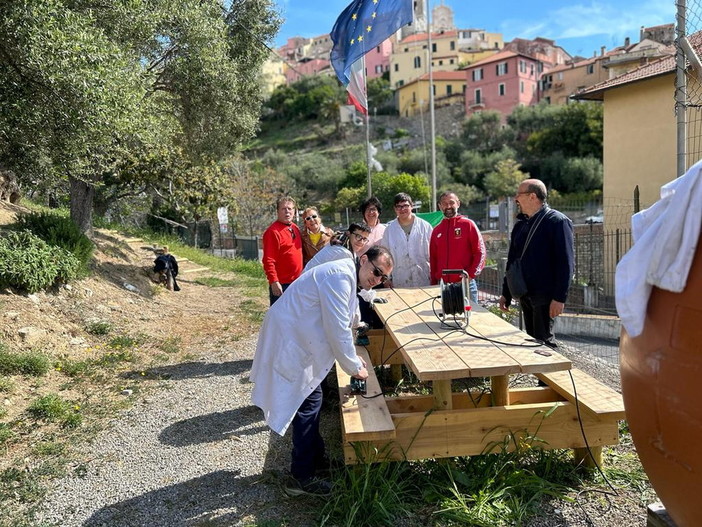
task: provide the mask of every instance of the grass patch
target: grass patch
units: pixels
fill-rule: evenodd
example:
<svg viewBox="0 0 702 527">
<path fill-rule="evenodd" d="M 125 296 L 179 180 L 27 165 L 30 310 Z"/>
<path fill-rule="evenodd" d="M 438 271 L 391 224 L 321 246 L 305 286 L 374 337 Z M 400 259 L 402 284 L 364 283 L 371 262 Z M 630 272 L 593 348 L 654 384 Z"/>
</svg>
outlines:
<svg viewBox="0 0 702 527">
<path fill-rule="evenodd" d="M 241 302 L 240 306 L 241 312 L 248 317 L 251 322 L 258 323 L 262 322 L 266 312 L 259 301 L 251 299 L 252 300 L 245 300 Z"/>
<path fill-rule="evenodd" d="M 15 375 L 19 374 L 33 376 L 41 376 L 46 374 L 51 368 L 51 362 L 47 356 L 41 353 L 34 351 L 19 353 L 14 353 L 7 351 L 3 345 L 0 349 L 0 374 L 5 375 Z"/>
<path fill-rule="evenodd" d="M 215 277 L 203 277 L 195 280 L 195 284 L 196 283 L 210 287 L 234 287 L 237 285 L 235 280 L 226 280 Z"/>
<path fill-rule="evenodd" d="M 14 382 L 10 379 L 6 377 L 0 377 L 0 393 L 5 393 L 9 394 L 14 392 L 15 388 Z"/>
<path fill-rule="evenodd" d="M 181 337 L 177 336 L 173 336 L 166 339 L 158 346 L 160 350 L 164 352 L 169 354 L 173 354 L 177 353 L 181 351 L 182 341 Z"/>
<path fill-rule="evenodd" d="M 56 456 L 61 455 L 65 453 L 67 448 L 65 443 L 62 443 L 58 441 L 43 441 L 35 445 L 33 449 L 33 453 L 39 456 L 45 457 L 52 456 Z"/>
<path fill-rule="evenodd" d="M 55 370 L 61 372 L 67 376 L 73 378 L 83 377 L 87 376 L 92 372 L 94 361 L 88 359 L 86 360 L 78 360 L 62 359 L 56 363 Z"/>
<path fill-rule="evenodd" d="M 28 413 L 37 420 L 45 420 L 51 422 L 57 422 L 68 428 L 76 427 L 81 423 L 82 418 L 79 412 L 80 407 L 66 400 L 55 394 L 49 394 L 40 397 L 31 403 L 28 409 Z"/>
<path fill-rule="evenodd" d="M 2 445 L 9 441 L 14 435 L 11 426 L 5 423 L 0 423 L 0 445 Z"/>
<path fill-rule="evenodd" d="M 112 330 L 112 324 L 106 321 L 92 321 L 87 324 L 85 329 L 89 334 L 96 335 L 105 335 L 109 334 Z"/>
<path fill-rule="evenodd" d="M 139 336 L 120 335 L 112 338 L 108 343 L 108 347 L 115 349 L 128 349 L 133 348 L 138 346 L 144 342 L 144 336 L 139 335 Z"/>
</svg>

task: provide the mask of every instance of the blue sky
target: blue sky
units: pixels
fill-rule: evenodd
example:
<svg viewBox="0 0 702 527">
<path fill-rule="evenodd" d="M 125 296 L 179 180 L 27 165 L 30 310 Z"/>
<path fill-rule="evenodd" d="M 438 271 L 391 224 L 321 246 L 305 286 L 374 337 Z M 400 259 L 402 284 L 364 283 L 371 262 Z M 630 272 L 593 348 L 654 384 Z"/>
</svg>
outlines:
<svg viewBox="0 0 702 527">
<path fill-rule="evenodd" d="M 623 44 L 625 37 L 630 37 L 632 43 L 638 41 L 640 26 L 651 26 L 675 22 L 675 0 L 604 0 L 600 1 L 546 0 L 529 1 L 497 0 L 478 2 L 474 0 L 444 0 L 445 4 L 453 8 L 455 25 L 460 28 L 478 28 L 493 32 L 501 32 L 506 42 L 516 37 L 533 38 L 538 36 L 553 39 L 572 55 L 590 56 L 604 45 L 609 49 Z M 283 45 L 288 37 L 297 36 L 311 37 L 330 32 L 337 17 L 351 0 L 276 0 L 285 21 L 275 41 L 276 46 Z M 431 6 L 439 5 L 440 0 L 431 0 Z"/>
</svg>

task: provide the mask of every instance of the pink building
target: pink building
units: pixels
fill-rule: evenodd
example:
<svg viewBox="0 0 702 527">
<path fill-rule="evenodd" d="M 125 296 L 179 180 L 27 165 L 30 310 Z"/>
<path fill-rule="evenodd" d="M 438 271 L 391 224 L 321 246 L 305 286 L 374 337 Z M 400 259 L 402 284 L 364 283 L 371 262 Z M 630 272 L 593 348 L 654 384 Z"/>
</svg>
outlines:
<svg viewBox="0 0 702 527">
<path fill-rule="evenodd" d="M 466 67 L 468 85 L 466 89 L 466 112 L 467 116 L 487 110 L 495 110 L 501 112 L 504 121 L 515 107 L 533 105 L 538 104 L 540 96 L 538 83 L 543 67 L 541 62 L 527 55 L 510 51 L 503 51 Z"/>
<path fill-rule="evenodd" d="M 331 74 L 331 65 L 329 60 L 325 59 L 303 59 L 295 63 L 294 64 L 294 70 L 292 67 L 288 67 L 285 72 L 286 81 L 288 85 L 299 80 L 304 76 L 316 75 L 322 73 L 327 73 Z"/>
<path fill-rule="evenodd" d="M 392 44 L 389 38 L 374 49 L 370 51 L 365 55 L 366 67 L 366 75 L 368 79 L 380 77 L 384 72 L 389 72 L 390 66 L 390 57 L 392 53 Z"/>
</svg>

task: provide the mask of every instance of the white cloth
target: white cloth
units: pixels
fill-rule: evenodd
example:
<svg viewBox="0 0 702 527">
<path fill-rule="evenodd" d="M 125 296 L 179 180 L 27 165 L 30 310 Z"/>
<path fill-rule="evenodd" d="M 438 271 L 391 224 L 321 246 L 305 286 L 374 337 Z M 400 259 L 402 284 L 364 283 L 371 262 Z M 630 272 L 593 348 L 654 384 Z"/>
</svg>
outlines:
<svg viewBox="0 0 702 527">
<path fill-rule="evenodd" d="M 281 435 L 285 433 L 301 404 L 324 379 L 336 360 L 348 374 L 356 374 L 363 365 L 356 354 L 351 327 L 353 316 L 357 309 L 357 284 L 355 263 L 352 258 L 343 258 L 318 265 L 305 271 L 270 308 L 265 317 L 260 331 L 250 376 L 250 380 L 255 384 L 251 396 L 252 403 L 263 410 L 266 423 L 272 430 Z"/>
<path fill-rule="evenodd" d="M 392 274 L 393 287 L 420 287 L 430 285 L 429 243 L 433 227 L 427 221 L 415 216 L 414 221 L 409 237 L 404 232 L 397 219 L 388 223 L 383 238 L 383 245 L 389 249 L 394 259 L 394 266 Z"/>
<path fill-rule="evenodd" d="M 661 187 L 661 199 L 652 206 L 632 216 L 632 233 L 634 244 L 617 265 L 615 280 L 615 294 L 617 310 L 625 328 L 633 338 L 642 333 L 649 297 L 653 286 L 674 292 L 680 292 L 684 289 L 697 245 L 702 221 L 702 161 L 698 161 L 682 176 Z"/>
</svg>

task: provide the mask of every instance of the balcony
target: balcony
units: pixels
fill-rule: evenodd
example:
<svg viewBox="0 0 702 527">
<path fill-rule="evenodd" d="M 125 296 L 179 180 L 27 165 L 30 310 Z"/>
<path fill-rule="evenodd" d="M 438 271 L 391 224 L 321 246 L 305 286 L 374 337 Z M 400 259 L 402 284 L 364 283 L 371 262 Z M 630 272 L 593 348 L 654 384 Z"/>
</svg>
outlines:
<svg viewBox="0 0 702 527">
<path fill-rule="evenodd" d="M 471 110 L 475 110 L 484 109 L 486 105 L 486 103 L 485 98 L 481 98 L 478 100 L 469 100 L 468 105 Z"/>
</svg>

